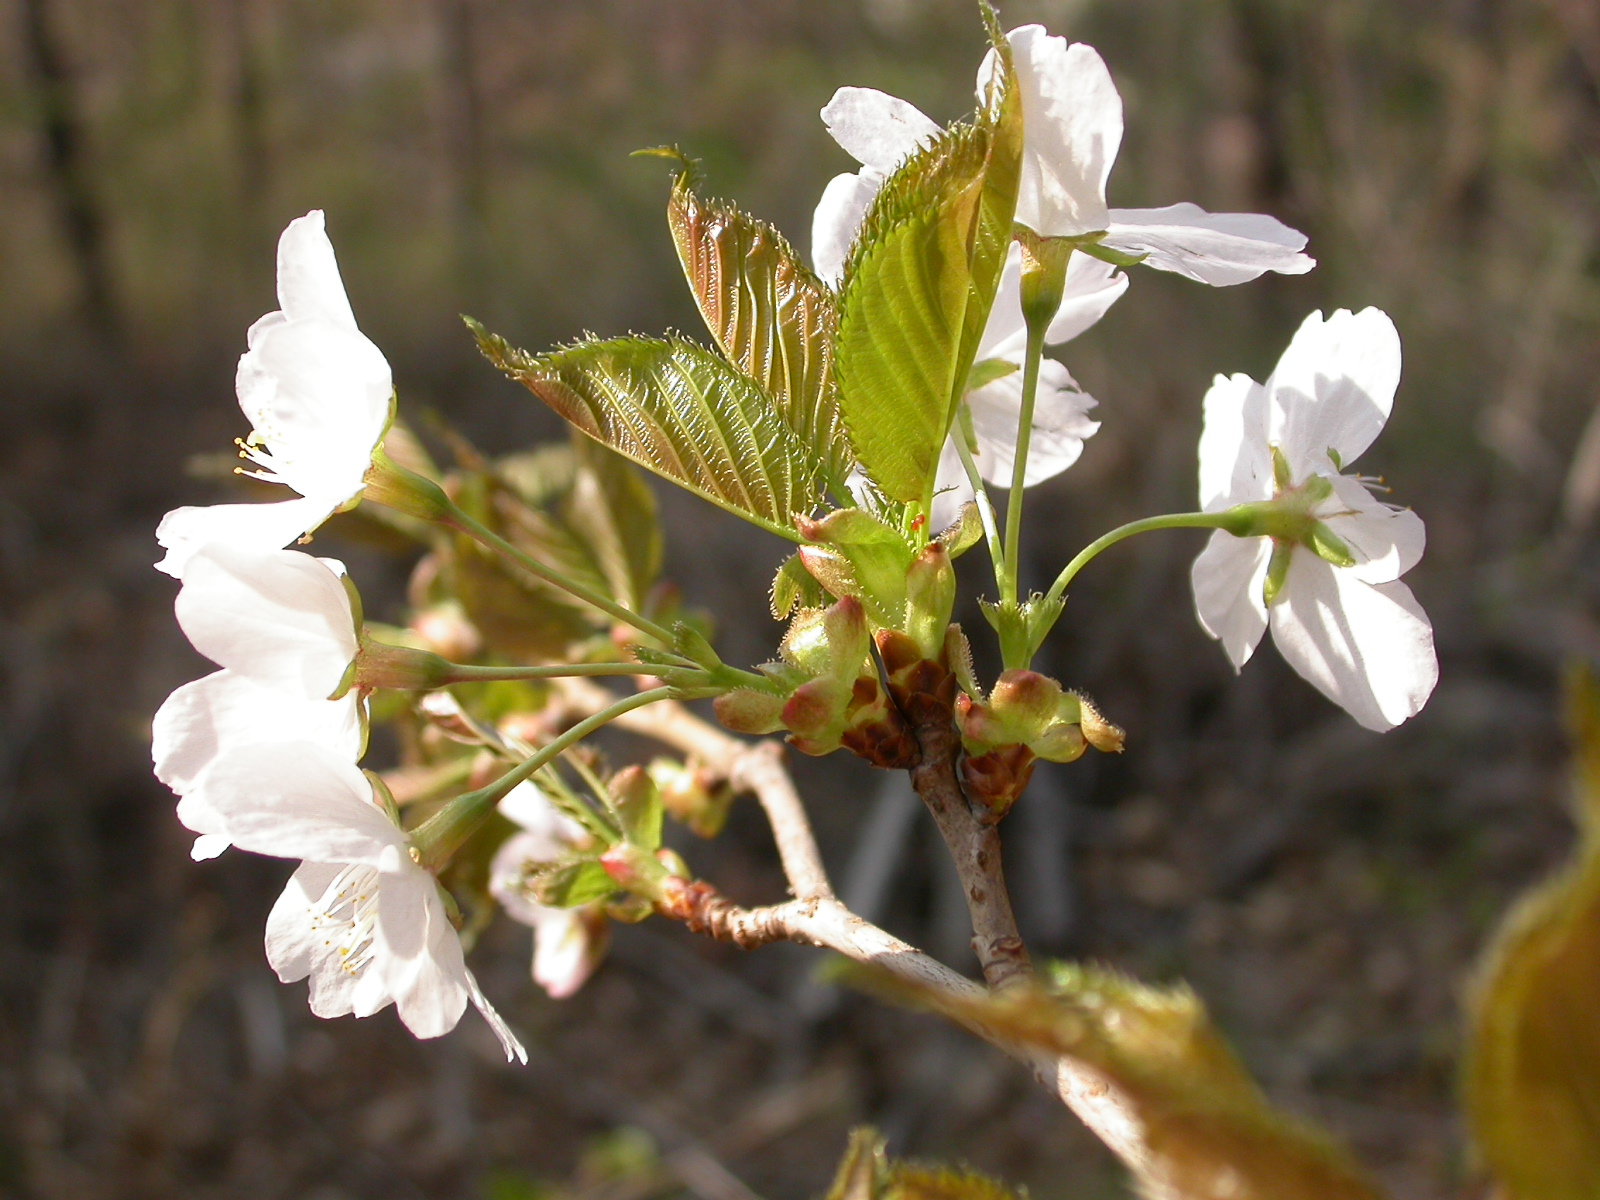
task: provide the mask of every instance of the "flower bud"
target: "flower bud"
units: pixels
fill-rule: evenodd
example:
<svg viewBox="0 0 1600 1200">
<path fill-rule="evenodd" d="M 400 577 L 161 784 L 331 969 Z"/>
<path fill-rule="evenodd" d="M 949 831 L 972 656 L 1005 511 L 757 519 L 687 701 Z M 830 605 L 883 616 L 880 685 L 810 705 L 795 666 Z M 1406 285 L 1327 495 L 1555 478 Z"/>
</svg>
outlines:
<svg viewBox="0 0 1600 1200">
<path fill-rule="evenodd" d="M 716 836 L 725 824 L 733 798 L 733 791 L 726 783 L 716 781 L 703 769 L 662 757 L 652 761 L 646 768 L 659 789 L 665 810 L 700 837 L 708 838 Z"/>
<path fill-rule="evenodd" d="M 791 732 L 794 744 L 806 754 L 824 754 L 837 746 L 845 723 L 845 711 L 851 697 L 852 687 L 842 685 L 831 678 L 825 677 L 810 681 L 796 689 L 784 706 L 782 712 L 783 726 Z"/>
<path fill-rule="evenodd" d="M 782 728 L 782 714 L 786 698 L 748 688 L 737 688 L 716 697 L 713 703 L 714 712 L 720 722 L 731 731 L 751 735 L 769 734 Z"/>
<path fill-rule="evenodd" d="M 409 629 L 431 649 L 445 658 L 457 662 L 469 661 L 481 651 L 483 643 L 481 634 L 466 616 L 459 603 L 453 601 L 426 608 L 414 616 Z"/>
<path fill-rule="evenodd" d="M 652 899 L 657 895 L 664 880 L 675 873 L 663 864 L 656 855 L 640 846 L 627 842 L 620 842 L 607 849 L 598 859 L 602 868 L 621 889 Z"/>
<path fill-rule="evenodd" d="M 1002 672 L 992 689 L 990 703 L 997 716 L 1018 735 L 1013 740 L 1026 743 L 1035 740 L 1057 717 L 1062 688 L 1056 681 L 1034 671 L 1023 669 L 1013 669 Z"/>
<path fill-rule="evenodd" d="M 905 631 L 917 644 L 924 659 L 938 659 L 944 646 L 946 629 L 949 625 L 955 598 L 956 580 L 948 549 L 937 541 L 929 544 L 913 559 L 906 573 Z"/>
</svg>

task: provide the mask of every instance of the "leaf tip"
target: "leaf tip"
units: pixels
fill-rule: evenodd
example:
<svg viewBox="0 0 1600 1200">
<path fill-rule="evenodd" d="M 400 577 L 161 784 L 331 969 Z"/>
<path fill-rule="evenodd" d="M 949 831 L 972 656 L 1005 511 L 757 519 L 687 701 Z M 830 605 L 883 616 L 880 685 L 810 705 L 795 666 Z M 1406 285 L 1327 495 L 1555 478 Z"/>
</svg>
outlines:
<svg viewBox="0 0 1600 1200">
<path fill-rule="evenodd" d="M 677 143 L 643 148 L 630 152 L 629 157 L 636 158 L 653 157 L 667 160 L 675 165 L 675 179 L 681 186 L 693 188 L 701 181 L 702 175 L 699 161 L 688 156 Z"/>
</svg>

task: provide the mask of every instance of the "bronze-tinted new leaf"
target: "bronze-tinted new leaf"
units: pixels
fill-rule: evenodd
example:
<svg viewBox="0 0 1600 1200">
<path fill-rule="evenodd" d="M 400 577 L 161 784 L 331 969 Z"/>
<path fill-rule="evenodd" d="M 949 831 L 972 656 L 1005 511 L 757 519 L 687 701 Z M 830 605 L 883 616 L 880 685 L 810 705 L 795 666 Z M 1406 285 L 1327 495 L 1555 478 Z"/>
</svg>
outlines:
<svg viewBox="0 0 1600 1200">
<path fill-rule="evenodd" d="M 1583 841 L 1576 861 L 1526 897 L 1511 912 L 1484 957 L 1470 1005 L 1464 1096 L 1475 1143 L 1508 1200 L 1578 1200 L 1600 1194 L 1600 1023 L 1596 1016 L 1596 997 L 1600 995 L 1600 691 L 1587 667 L 1573 670 L 1568 679 L 1568 725 L 1574 744 L 1574 792 Z"/>
<path fill-rule="evenodd" d="M 886 1142 L 874 1128 L 862 1127 L 853 1131 L 826 1200 L 1016 1200 L 1015 1194 L 1002 1183 L 977 1173 L 930 1164 L 891 1160 L 886 1153 Z"/>
<path fill-rule="evenodd" d="M 1122 1098 L 1140 1123 L 1146 1152 L 1142 1183 L 1154 1193 L 1189 1200 L 1378 1200 L 1380 1194 L 1343 1150 L 1321 1133 L 1272 1109 L 1212 1025 L 1198 999 L 1187 988 L 1149 988 L 1107 970 L 1058 966 L 1048 987 L 1036 984 L 1011 988 L 997 995 L 956 996 L 856 967 L 849 971 L 887 997 L 940 1013 L 998 1039 L 1043 1054 L 1071 1059 L 1100 1075 Z"/>
<path fill-rule="evenodd" d="M 801 261 L 778 230 L 723 201 L 698 196 L 688 171 L 679 174 L 668 204 L 668 222 L 686 278 L 711 335 L 732 364 L 764 386 L 790 429 L 826 463 L 828 484 L 841 498 L 853 461 L 842 423 L 832 369 L 832 343 L 837 316 L 832 292 Z"/>
<path fill-rule="evenodd" d="M 687 341 L 632 338 L 585 341 L 538 357 L 516 349 L 474 325 L 481 350 L 492 362 L 521 383 L 584 434 L 724 508 L 791 540 L 798 540 L 791 518 L 809 512 L 820 500 L 823 461 L 788 428 L 765 389 L 718 356 Z"/>
</svg>

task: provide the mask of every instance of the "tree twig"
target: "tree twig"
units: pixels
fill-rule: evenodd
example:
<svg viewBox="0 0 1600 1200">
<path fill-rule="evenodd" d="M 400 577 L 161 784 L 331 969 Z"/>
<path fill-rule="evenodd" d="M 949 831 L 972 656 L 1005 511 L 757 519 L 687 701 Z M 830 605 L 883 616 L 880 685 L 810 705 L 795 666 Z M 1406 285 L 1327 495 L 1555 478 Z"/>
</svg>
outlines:
<svg viewBox="0 0 1600 1200">
<path fill-rule="evenodd" d="M 684 921 L 692 929 L 750 950 L 779 940 L 824 948 L 912 983 L 966 998 L 984 996 L 986 989 L 862 918 L 833 897 L 802 803 L 783 765 L 777 743 L 748 744 L 721 731 L 670 700 L 625 714 L 615 723 L 692 756 L 742 789 L 753 791 L 767 813 L 795 899 L 752 910 L 735 905 L 706 883 L 685 883 L 660 906 L 664 914 Z M 1132 1102 L 1100 1074 L 1080 1062 L 1017 1045 L 976 1022 L 962 1022 L 970 1031 L 1023 1063 L 1137 1174 L 1151 1158 Z M 951 726 L 949 747 L 932 736 L 934 770 L 924 775 L 925 784 L 949 816 L 955 837 L 945 839 L 964 853 L 956 862 L 964 881 L 999 882 L 974 908 L 983 908 L 993 937 L 1016 937 L 1000 865 L 998 837 L 970 809 L 953 771 L 959 743 Z M 615 700 L 615 694 L 583 679 L 562 680 L 559 695 L 566 717 L 585 715 Z M 1027 970 L 1026 951 L 1021 951 L 1022 972 Z"/>
<path fill-rule="evenodd" d="M 739 791 L 753 793 L 767 815 L 785 874 L 797 899 L 832 898 L 833 894 L 804 806 L 782 762 L 783 748 L 778 742 L 748 743 L 720 731 L 673 700 L 651 706 L 648 717 L 643 709 L 622 715 L 615 724 L 668 745 L 690 756 Z M 562 679 L 560 693 L 573 713 L 588 713 L 615 701 L 614 694 L 583 679 Z"/>
</svg>

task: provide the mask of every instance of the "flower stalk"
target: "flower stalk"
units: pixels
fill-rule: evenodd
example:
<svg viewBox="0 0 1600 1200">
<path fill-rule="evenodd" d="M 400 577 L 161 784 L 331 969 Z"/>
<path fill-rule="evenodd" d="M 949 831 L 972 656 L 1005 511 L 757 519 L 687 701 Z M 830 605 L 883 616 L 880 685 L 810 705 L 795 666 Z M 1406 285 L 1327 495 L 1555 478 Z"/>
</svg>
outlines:
<svg viewBox="0 0 1600 1200">
<path fill-rule="evenodd" d="M 623 714 L 659 701 L 676 698 L 675 689 L 659 688 L 626 697 L 574 725 L 489 785 L 456 797 L 439 812 L 411 833 L 412 845 L 422 865 L 433 871 L 440 870 L 493 812 L 499 803 L 510 791 L 576 743 Z"/>
</svg>

